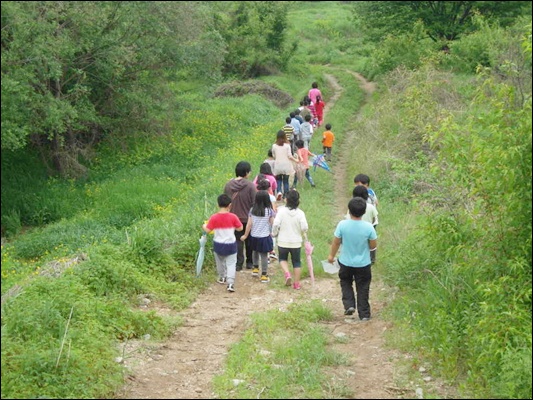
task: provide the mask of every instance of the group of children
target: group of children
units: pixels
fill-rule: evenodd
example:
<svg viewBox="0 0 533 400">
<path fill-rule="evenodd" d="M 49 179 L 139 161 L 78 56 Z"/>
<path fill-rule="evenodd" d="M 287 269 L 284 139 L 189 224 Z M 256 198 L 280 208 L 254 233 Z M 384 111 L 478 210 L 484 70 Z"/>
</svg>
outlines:
<svg viewBox="0 0 533 400">
<path fill-rule="evenodd" d="M 317 83 L 313 81 L 311 89 L 300 103 L 300 107 L 289 114 L 285 119 L 285 123 L 279 131 L 276 140 L 269 152 L 269 162 L 272 162 L 272 168 L 278 182 L 277 190 L 281 197 L 285 198 L 289 188 L 296 188 L 298 183 L 307 179 L 313 188 L 315 184 L 310 173 L 309 158 L 317 156 L 310 150 L 311 140 L 316 129 L 323 124 L 324 110 L 325 104 L 322 99 L 322 95 Z M 322 135 L 322 148 L 326 161 L 331 161 L 333 143 L 336 137 L 331 130 L 333 126 L 328 122 Z M 288 183 L 292 179 L 292 185 Z"/>
<path fill-rule="evenodd" d="M 214 234 L 214 251 L 219 283 L 226 284 L 229 292 L 235 291 L 236 272 L 244 268 L 252 270 L 252 276 L 260 276 L 260 282 L 269 283 L 268 266 L 271 257 L 278 258 L 280 266 L 284 273 L 285 284 L 297 290 L 301 289 L 301 253 L 302 243 L 307 240 L 308 225 L 305 214 L 299 207 L 300 194 L 294 187 L 305 176 L 313 188 L 315 184 L 309 173 L 309 156 L 316 156 L 309 149 L 309 143 L 300 138 L 302 124 L 297 132 L 291 122 L 298 113 L 291 113 L 286 125 L 279 131 L 268 157 L 260 167 L 259 174 L 250 181 L 251 165 L 245 161 L 239 162 L 235 169 L 235 177 L 226 183 L 223 194 L 218 197 L 219 212 L 211 216 L 203 226 L 204 231 Z M 375 261 L 377 242 L 376 228 L 378 223 L 377 196 L 369 186 L 370 180 L 367 175 L 357 174 L 354 179 L 353 199 L 349 201 L 347 217 L 337 225 L 328 258 L 332 263 L 340 247 L 339 274 L 345 315 L 352 315 L 357 308 L 360 320 L 370 319 L 370 307 L 368 301 L 371 278 L 371 266 Z M 323 137 L 324 153 L 330 158 L 334 137 L 331 131 L 331 124 L 326 124 L 326 132 L 331 133 Z M 321 94 L 314 82 L 308 96 L 315 105 L 321 101 Z M 289 188 L 289 177 L 294 173 L 294 184 Z M 289 268 L 289 254 L 292 264 L 294 277 Z M 300 171 L 294 171 L 294 165 L 302 165 Z M 353 287 L 353 281 L 356 285 L 357 302 Z M 277 202 L 285 201 L 278 209 Z M 317 127 L 323 121 L 318 118 Z M 304 122 L 304 132 L 308 132 Z M 305 121 L 309 123 L 308 115 Z M 277 246 L 277 256 L 274 250 Z"/>
<path fill-rule="evenodd" d="M 259 173 L 255 179 L 256 185 L 248 180 L 250 169 L 248 169 L 249 163 L 243 161 L 237 164 L 236 171 L 237 176 L 228 182 L 225 187 L 226 193 L 219 195 L 217 200 L 219 211 L 211 216 L 202 227 L 206 233 L 214 233 L 213 246 L 218 276 L 217 283 L 226 284 L 229 292 L 235 292 L 236 271 L 242 270 L 246 260 L 246 269 L 252 269 L 252 276 L 260 276 L 260 282 L 269 283 L 268 267 L 269 259 L 273 254 L 276 241 L 278 254 L 273 257 L 278 259 L 285 276 L 285 284 L 297 290 L 301 289 L 300 278 L 301 264 L 300 253 L 302 241 L 307 239 L 308 224 L 304 212 L 298 208 L 300 201 L 300 193 L 292 188 L 286 196 L 284 205 L 278 209 L 272 194 L 271 184 L 265 174 Z M 246 199 L 245 193 L 248 186 L 245 182 L 249 182 L 257 188 L 247 215 L 243 217 L 240 206 Z M 289 268 L 288 259 L 290 255 L 294 271 L 294 281 Z M 264 163 L 261 168 L 268 173 L 269 163 Z M 232 204 L 236 204 L 235 210 Z"/>
</svg>

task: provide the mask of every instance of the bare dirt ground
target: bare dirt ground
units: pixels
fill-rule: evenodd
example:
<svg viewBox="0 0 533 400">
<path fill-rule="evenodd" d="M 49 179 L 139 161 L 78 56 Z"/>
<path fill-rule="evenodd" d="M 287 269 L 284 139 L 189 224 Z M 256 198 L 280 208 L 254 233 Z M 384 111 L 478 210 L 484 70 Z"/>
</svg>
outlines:
<svg viewBox="0 0 533 400">
<path fill-rule="evenodd" d="M 179 313 L 183 318 L 184 324 L 175 331 L 173 336 L 164 342 L 156 343 L 149 341 L 125 349 L 124 362 L 132 371 L 122 392 L 116 397 L 126 399 L 174 399 L 215 398 L 211 385 L 212 378 L 221 371 L 230 346 L 241 338 L 246 328 L 251 313 L 275 309 L 284 309 L 293 302 L 319 299 L 332 309 L 335 319 L 325 325 L 333 337 L 344 336 L 346 340 L 332 340 L 332 348 L 349 356 L 350 364 L 328 370 L 333 379 L 342 382 L 353 391 L 355 398 L 369 399 L 420 398 L 420 392 L 416 393 L 412 381 L 409 388 L 399 387 L 396 366 L 397 359 L 408 357 L 385 347 L 384 334 L 391 326 L 379 316 L 393 294 L 375 274 L 371 287 L 370 299 L 372 310 L 372 320 L 361 323 L 358 318 L 344 316 L 338 277 L 318 278 L 313 286 L 308 279 L 302 281 L 302 290 L 296 291 L 291 288 L 262 284 L 248 271 L 237 272 L 236 292 L 228 293 L 224 285 L 214 283 L 187 309 Z M 337 161 L 334 166 L 336 209 L 339 215 L 344 215 L 347 203 L 346 178 L 342 150 L 350 147 L 350 134 L 337 152 Z M 334 105 L 343 90 L 332 76 L 326 75 L 335 92 L 326 105 L 325 114 Z M 374 89 L 373 85 L 355 73 L 368 96 Z M 272 277 L 283 273 L 276 262 L 269 265 L 269 273 Z M 149 308 L 168 313 L 173 311 L 150 305 Z"/>
</svg>

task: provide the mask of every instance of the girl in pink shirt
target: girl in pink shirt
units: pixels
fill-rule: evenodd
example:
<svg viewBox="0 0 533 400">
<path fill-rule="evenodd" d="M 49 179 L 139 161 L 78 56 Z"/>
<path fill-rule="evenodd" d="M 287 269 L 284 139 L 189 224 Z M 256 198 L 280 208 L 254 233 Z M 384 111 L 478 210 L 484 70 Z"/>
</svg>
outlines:
<svg viewBox="0 0 533 400">
<path fill-rule="evenodd" d="M 266 162 L 264 162 L 260 167 L 259 174 L 254 178 L 253 183 L 257 188 L 258 178 L 260 174 L 261 174 L 265 176 L 265 178 L 269 180 L 273 193 L 276 193 L 277 187 L 277 182 L 275 177 L 273 174 L 272 169 L 270 164 Z"/>
</svg>

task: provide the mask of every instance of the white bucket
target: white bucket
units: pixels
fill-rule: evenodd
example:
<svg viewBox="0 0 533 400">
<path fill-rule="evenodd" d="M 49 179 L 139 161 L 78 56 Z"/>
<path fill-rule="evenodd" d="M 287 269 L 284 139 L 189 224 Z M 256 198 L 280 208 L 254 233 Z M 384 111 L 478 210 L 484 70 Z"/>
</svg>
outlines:
<svg viewBox="0 0 533 400">
<path fill-rule="evenodd" d="M 336 274 L 341 269 L 336 258 L 333 263 L 329 263 L 328 260 L 323 260 L 321 261 L 324 271 L 331 274 Z"/>
</svg>

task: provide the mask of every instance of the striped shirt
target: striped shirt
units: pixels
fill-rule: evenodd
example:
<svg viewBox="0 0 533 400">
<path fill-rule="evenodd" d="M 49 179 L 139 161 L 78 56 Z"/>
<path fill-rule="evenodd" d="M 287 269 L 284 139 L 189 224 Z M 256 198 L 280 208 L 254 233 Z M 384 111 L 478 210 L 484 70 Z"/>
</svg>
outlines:
<svg viewBox="0 0 533 400">
<path fill-rule="evenodd" d="M 265 216 L 257 216 L 253 215 L 250 210 L 249 219 L 253 220 L 252 221 L 252 226 L 250 232 L 250 236 L 257 238 L 262 238 L 270 236 L 271 230 L 270 218 L 274 217 L 274 213 L 273 209 L 265 208 Z"/>
<path fill-rule="evenodd" d="M 287 124 L 282 127 L 282 130 L 285 132 L 286 138 L 288 141 L 292 141 L 295 130 L 293 126 L 289 124 Z"/>
</svg>

